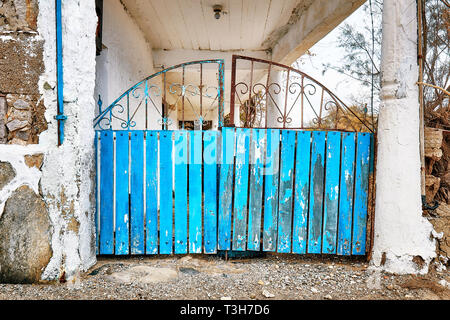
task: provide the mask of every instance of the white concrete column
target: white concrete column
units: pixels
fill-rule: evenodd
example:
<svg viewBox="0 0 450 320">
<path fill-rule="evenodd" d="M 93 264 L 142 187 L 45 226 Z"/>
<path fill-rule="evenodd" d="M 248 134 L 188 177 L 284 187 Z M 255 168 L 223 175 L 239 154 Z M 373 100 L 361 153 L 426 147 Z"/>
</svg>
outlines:
<svg viewBox="0 0 450 320">
<path fill-rule="evenodd" d="M 383 15 L 382 76 L 381 104 L 379 117 L 378 138 L 378 152 L 376 182 L 376 208 L 373 264 L 393 273 L 427 273 L 429 263 L 435 255 L 435 243 L 431 239 L 432 225 L 422 216 L 421 201 L 419 135 L 419 109 L 417 80 L 418 76 L 417 47 L 417 13 L 415 0 L 384 0 Z"/>
<path fill-rule="evenodd" d="M 64 130 L 65 140 L 61 146 L 57 147 L 57 122 L 54 118 L 57 109 L 56 100 L 56 90 L 45 89 L 46 82 L 54 86 L 56 82 L 55 31 L 55 1 L 39 0 L 38 31 L 45 41 L 44 50 L 45 71 L 41 76 L 39 86 L 44 99 L 48 129 L 40 135 L 40 143 L 45 155 L 40 184 L 52 225 L 52 236 L 51 243 L 53 255 L 42 275 L 43 280 L 56 280 L 64 274 L 67 279 L 72 279 L 80 271 L 84 271 L 96 263 L 95 246 L 95 229 L 94 220 L 95 204 L 94 179 L 95 175 L 94 160 L 94 137 L 93 122 L 95 111 L 94 89 L 95 85 L 95 59 L 96 55 L 95 34 L 97 19 L 94 0 L 62 1 L 64 92 L 64 113 L 67 117 Z"/>
</svg>

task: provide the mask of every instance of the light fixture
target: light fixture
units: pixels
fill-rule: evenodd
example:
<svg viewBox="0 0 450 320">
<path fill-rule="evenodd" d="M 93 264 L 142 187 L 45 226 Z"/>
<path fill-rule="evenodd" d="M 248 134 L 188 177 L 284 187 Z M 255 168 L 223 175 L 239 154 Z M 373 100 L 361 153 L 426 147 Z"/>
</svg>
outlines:
<svg viewBox="0 0 450 320">
<path fill-rule="evenodd" d="M 213 7 L 214 15 L 215 19 L 220 19 L 223 7 L 221 6 L 223 5 L 214 5 Z"/>
</svg>

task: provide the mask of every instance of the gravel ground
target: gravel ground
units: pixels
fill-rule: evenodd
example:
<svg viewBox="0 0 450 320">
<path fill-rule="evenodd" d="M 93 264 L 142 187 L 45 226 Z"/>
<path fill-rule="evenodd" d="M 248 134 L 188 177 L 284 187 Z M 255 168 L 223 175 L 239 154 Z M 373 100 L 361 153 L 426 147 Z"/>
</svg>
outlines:
<svg viewBox="0 0 450 320">
<path fill-rule="evenodd" d="M 450 299 L 450 277 L 448 272 L 440 273 L 435 272 L 424 276 L 402 276 L 386 274 L 373 270 L 363 261 L 343 259 L 338 257 L 326 258 L 316 258 L 268 255 L 263 258 L 226 261 L 216 256 L 152 257 L 114 258 L 99 258 L 98 264 L 74 280 L 63 283 L 46 283 L 31 285 L 0 284 L 0 299 L 136 299 L 257 299 L 329 299 L 350 300 L 361 299 L 368 300 L 391 299 L 434 299 Z"/>
</svg>

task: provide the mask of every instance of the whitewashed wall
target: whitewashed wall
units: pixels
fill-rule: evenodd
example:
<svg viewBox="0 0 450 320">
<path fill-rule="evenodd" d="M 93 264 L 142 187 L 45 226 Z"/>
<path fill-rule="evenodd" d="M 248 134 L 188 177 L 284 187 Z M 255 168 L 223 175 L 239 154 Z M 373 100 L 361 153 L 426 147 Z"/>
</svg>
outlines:
<svg viewBox="0 0 450 320">
<path fill-rule="evenodd" d="M 125 91 L 133 85 L 148 76 L 154 73 L 152 50 L 151 44 L 146 40 L 143 33 L 133 19 L 126 10 L 119 0 L 109 0 L 104 2 L 103 7 L 103 23 L 102 42 L 105 47 L 96 59 L 96 76 L 95 99 L 97 99 L 100 94 L 103 101 L 103 109 L 108 106 Z M 137 127 L 142 129 L 144 109 L 141 107 L 135 118 L 138 120 Z M 152 105 L 148 111 L 156 117 L 157 113 Z M 139 100 L 132 99 L 132 104 Z M 143 91 L 137 91 L 137 93 L 142 95 Z M 156 97 L 160 104 L 160 97 Z"/>
</svg>

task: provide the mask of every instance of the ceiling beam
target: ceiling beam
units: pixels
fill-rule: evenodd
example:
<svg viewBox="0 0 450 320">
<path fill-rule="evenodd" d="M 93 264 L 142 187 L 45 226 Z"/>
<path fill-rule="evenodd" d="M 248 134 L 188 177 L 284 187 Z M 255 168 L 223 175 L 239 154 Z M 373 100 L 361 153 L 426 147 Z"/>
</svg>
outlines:
<svg viewBox="0 0 450 320">
<path fill-rule="evenodd" d="M 204 50 L 172 49 L 174 50 L 153 49 L 153 60 L 155 69 L 159 69 L 162 67 L 166 68 L 172 66 L 191 61 L 203 60 L 220 59 L 225 59 L 225 70 L 230 70 L 232 63 L 232 54 L 248 56 L 256 58 L 270 60 L 270 57 L 266 51 L 262 50 L 232 50 L 226 51 Z M 210 68 L 217 68 L 211 64 Z M 205 69 L 210 66 L 205 65 Z"/>
<path fill-rule="evenodd" d="M 277 33 L 277 32 L 272 33 L 269 39 L 271 44 L 273 61 L 284 64 L 290 65 L 295 61 L 316 43 L 324 37 L 336 27 L 367 0 L 316 0 L 310 2 L 308 7 L 301 8 L 296 14 L 298 15 L 294 21 L 291 16 L 290 23 Z"/>
</svg>

